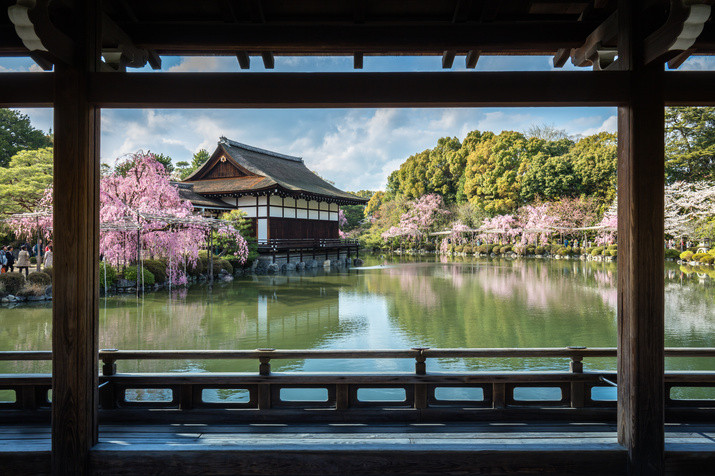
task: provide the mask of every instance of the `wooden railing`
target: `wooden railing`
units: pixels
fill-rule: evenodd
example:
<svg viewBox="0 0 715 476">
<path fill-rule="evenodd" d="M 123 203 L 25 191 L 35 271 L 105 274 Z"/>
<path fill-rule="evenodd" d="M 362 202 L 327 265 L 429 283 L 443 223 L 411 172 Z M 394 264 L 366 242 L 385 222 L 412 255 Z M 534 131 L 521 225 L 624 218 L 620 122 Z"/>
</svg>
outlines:
<svg viewBox="0 0 715 476">
<path fill-rule="evenodd" d="M 99 354 L 102 372 L 99 378 L 100 417 L 106 419 L 136 420 L 183 418 L 206 420 L 214 418 L 231 421 L 274 421 L 297 420 L 353 421 L 396 420 L 402 421 L 475 420 L 523 420 L 614 421 L 616 401 L 596 398 L 593 391 L 617 385 L 616 372 L 583 370 L 583 360 L 591 358 L 617 357 L 615 348 L 563 348 L 495 349 L 440 349 L 418 348 L 403 350 L 188 350 L 184 351 L 140 350 L 102 350 Z M 672 397 L 672 389 L 715 388 L 715 371 L 670 371 L 665 374 L 666 413 L 669 421 L 715 420 L 715 400 L 705 398 L 683 400 Z M 371 373 L 342 373 L 272 372 L 271 361 L 306 359 L 414 359 L 414 372 Z M 44 374 L 0 374 L 0 390 L 15 391 L 16 401 L 0 403 L 0 415 L 20 417 L 46 412 L 50 404 L 51 376 Z M 568 370 L 558 371 L 506 371 L 428 372 L 429 359 L 544 358 L 562 358 L 568 361 Z M 257 362 L 256 373 L 123 373 L 118 371 L 119 361 L 174 360 L 253 360 Z M 667 348 L 665 357 L 715 358 L 715 348 Z M 38 361 L 51 359 L 51 352 L 0 352 L 0 361 Z M 312 394 L 296 399 L 285 394 L 297 390 Z M 222 400 L 207 398 L 221 392 L 235 397 Z M 525 399 L 524 392 L 533 394 Z"/>
<path fill-rule="evenodd" d="M 271 252 L 290 250 L 311 249 L 321 250 L 326 249 L 356 249 L 360 246 L 358 240 L 338 239 L 333 239 L 325 238 L 319 239 L 307 238 L 305 239 L 274 239 L 258 240 L 258 247 L 260 251 Z"/>
</svg>

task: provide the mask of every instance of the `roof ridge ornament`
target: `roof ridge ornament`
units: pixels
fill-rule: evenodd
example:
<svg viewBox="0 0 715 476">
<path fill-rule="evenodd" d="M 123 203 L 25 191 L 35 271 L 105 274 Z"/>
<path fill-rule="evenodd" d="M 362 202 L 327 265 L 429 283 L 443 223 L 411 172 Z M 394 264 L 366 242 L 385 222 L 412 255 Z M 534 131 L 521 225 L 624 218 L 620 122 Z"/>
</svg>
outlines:
<svg viewBox="0 0 715 476">
<path fill-rule="evenodd" d="M 259 153 L 287 160 L 298 162 L 303 162 L 303 157 L 298 157 L 292 156 L 256 147 L 245 144 L 229 139 L 224 136 L 220 136 L 219 143 L 233 147 L 244 149 L 250 151 Z"/>
</svg>

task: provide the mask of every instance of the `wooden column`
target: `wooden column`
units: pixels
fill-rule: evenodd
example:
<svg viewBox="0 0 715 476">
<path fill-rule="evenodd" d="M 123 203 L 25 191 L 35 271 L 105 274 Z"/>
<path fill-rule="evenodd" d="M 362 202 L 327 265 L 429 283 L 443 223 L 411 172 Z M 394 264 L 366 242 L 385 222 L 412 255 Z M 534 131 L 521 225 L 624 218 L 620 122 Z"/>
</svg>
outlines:
<svg viewBox="0 0 715 476">
<path fill-rule="evenodd" d="M 629 475 L 655 475 L 663 473 L 664 465 L 664 213 L 664 125 L 663 62 L 643 65 L 644 23 L 641 14 L 646 0 L 620 0 L 619 5 L 619 61 L 622 68 L 630 71 L 630 95 L 627 103 L 618 109 L 618 343 L 618 441 L 628 449 Z"/>
<path fill-rule="evenodd" d="M 77 43 L 76 65 L 57 64 L 55 73 L 54 144 L 54 228 L 53 346 L 52 381 L 53 392 L 52 413 L 52 470 L 55 475 L 87 475 L 89 450 L 97 441 L 98 334 L 97 330 L 99 293 L 98 276 L 99 208 L 99 110 L 87 101 L 89 72 L 96 71 L 98 27 L 96 8 L 100 2 L 86 0 L 76 2 L 77 38 L 85 38 L 87 43 Z"/>
</svg>

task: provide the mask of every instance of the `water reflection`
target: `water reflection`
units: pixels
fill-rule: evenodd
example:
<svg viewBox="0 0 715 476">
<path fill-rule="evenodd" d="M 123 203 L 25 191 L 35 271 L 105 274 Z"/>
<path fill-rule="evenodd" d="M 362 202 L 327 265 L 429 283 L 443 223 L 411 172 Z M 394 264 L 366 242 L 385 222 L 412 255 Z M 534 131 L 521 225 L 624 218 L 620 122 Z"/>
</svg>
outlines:
<svg viewBox="0 0 715 476">
<path fill-rule="evenodd" d="M 436 259 L 388 261 L 372 257 L 369 268 L 337 272 L 318 270 L 287 276 L 246 277 L 233 282 L 148 294 L 138 301 L 133 295 L 103 298 L 100 306 L 100 348 L 141 349 L 366 348 L 449 347 L 543 347 L 576 345 L 593 346 L 616 346 L 616 264 L 578 261 Z M 706 271 L 667 264 L 665 278 L 666 308 L 666 346 L 715 346 L 715 281 Z M 42 304 L 12 308 L 0 307 L 0 350 L 49 350 L 51 307 Z M 153 362 L 120 362 L 120 371 L 256 371 L 256 361 Z M 411 370 L 414 362 L 405 361 L 285 361 L 273 362 L 273 369 L 361 371 L 370 370 Z M 429 362 L 429 369 L 458 369 L 515 368 L 566 369 L 566 359 L 480 360 Z M 0 363 L 0 372 L 49 371 L 49 363 Z M 710 369 L 715 367 L 708 359 L 668 361 L 669 368 Z M 586 367 L 615 369 L 614 358 L 586 361 Z"/>
</svg>

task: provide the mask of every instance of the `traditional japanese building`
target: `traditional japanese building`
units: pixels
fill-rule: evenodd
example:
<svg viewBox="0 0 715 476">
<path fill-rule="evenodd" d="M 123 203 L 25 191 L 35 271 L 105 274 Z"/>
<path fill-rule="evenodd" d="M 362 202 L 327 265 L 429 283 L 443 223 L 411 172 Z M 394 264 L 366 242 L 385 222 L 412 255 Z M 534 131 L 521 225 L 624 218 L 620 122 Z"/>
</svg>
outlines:
<svg viewBox="0 0 715 476">
<path fill-rule="evenodd" d="M 250 146 L 221 137 L 217 147 L 207 162 L 178 185 L 183 198 L 190 200 L 195 207 L 209 214 L 217 214 L 234 209 L 244 210 L 253 224 L 254 235 L 259 241 L 280 240 L 339 239 L 338 217 L 340 205 L 366 203 L 364 199 L 338 189 L 308 169 L 302 158 L 287 155 Z"/>
</svg>

